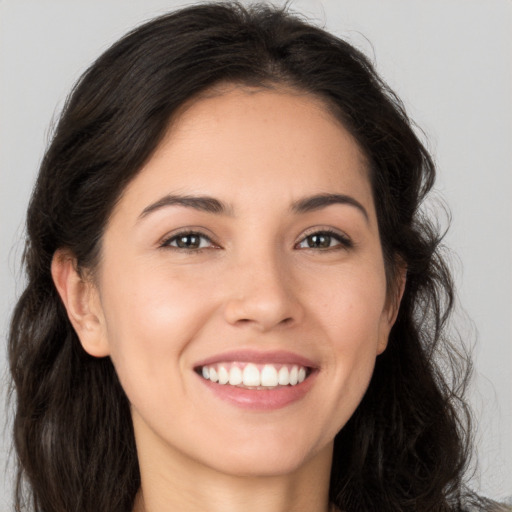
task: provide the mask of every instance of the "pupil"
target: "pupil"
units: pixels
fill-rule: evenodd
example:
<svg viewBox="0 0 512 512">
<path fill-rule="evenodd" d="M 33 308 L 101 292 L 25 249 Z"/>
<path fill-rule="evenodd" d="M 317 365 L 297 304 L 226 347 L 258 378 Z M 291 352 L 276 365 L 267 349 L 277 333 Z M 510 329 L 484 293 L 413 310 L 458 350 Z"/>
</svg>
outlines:
<svg viewBox="0 0 512 512">
<path fill-rule="evenodd" d="M 316 235 L 311 235 L 309 238 L 308 243 L 309 247 L 314 248 L 326 248 L 330 246 L 330 238 L 332 238 L 328 235 L 318 234 Z"/>
<path fill-rule="evenodd" d="M 199 246 L 199 237 L 195 235 L 183 235 L 177 239 L 177 243 L 178 247 L 183 248 L 195 248 Z"/>
</svg>

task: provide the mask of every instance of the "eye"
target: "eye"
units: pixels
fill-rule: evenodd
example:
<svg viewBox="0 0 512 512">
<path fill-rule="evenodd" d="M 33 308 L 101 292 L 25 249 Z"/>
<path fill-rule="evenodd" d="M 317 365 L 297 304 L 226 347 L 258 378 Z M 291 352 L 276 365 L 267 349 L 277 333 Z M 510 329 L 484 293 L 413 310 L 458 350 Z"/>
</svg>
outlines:
<svg viewBox="0 0 512 512">
<path fill-rule="evenodd" d="M 209 237 L 199 232 L 188 231 L 175 234 L 162 242 L 161 247 L 169 247 L 175 249 L 179 249 L 196 251 L 207 248 L 216 247 L 215 245 Z"/>
<path fill-rule="evenodd" d="M 322 230 L 309 234 L 296 245 L 296 248 L 303 249 L 314 249 L 325 250 L 337 248 L 349 248 L 353 246 L 352 241 L 347 237 L 339 233 L 327 230 Z"/>
</svg>

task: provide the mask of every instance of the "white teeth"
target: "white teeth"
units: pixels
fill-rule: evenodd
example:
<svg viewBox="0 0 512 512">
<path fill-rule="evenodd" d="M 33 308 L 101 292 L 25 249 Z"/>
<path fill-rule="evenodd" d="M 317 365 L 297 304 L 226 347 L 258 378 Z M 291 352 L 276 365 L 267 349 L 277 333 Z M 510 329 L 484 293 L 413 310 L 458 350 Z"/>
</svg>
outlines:
<svg viewBox="0 0 512 512">
<path fill-rule="evenodd" d="M 229 382 L 230 385 L 235 385 L 235 386 L 240 384 L 243 382 L 243 378 L 242 371 L 239 367 L 235 366 L 233 366 L 230 371 Z"/>
<path fill-rule="evenodd" d="M 287 367 L 283 365 L 279 371 L 278 377 L 278 381 L 279 385 L 288 385 L 290 384 L 289 375 L 289 371 Z"/>
<path fill-rule="evenodd" d="M 271 365 L 265 365 L 261 373 L 261 385 L 267 387 L 273 387 L 278 385 L 278 375 L 277 371 L 275 367 Z"/>
<path fill-rule="evenodd" d="M 244 368 L 243 373 L 243 382 L 244 386 L 260 386 L 261 382 L 259 369 L 255 365 L 250 363 Z"/>
<path fill-rule="evenodd" d="M 289 375 L 290 381 L 290 385 L 296 385 L 298 382 L 298 368 L 297 366 L 293 366 L 290 372 L 290 377 Z"/>
<path fill-rule="evenodd" d="M 201 367 L 201 374 L 206 380 L 223 385 L 241 386 L 253 388 L 273 388 L 279 386 L 294 386 L 301 383 L 306 379 L 307 373 L 307 369 L 301 366 L 281 364 L 277 365 L 271 364 L 258 365 L 251 363 L 224 363 Z"/>
<path fill-rule="evenodd" d="M 219 384 L 227 384 L 229 381 L 230 376 L 228 372 L 224 366 L 220 366 L 218 370 L 218 374 Z"/>
</svg>

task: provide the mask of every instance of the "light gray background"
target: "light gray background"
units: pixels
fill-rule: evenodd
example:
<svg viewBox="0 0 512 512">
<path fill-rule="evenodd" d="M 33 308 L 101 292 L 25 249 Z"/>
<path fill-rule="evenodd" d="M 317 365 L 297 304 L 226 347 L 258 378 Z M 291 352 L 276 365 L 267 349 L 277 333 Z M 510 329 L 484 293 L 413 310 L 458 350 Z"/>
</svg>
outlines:
<svg viewBox="0 0 512 512">
<path fill-rule="evenodd" d="M 453 223 L 446 241 L 456 254 L 453 264 L 462 306 L 474 323 L 459 315 L 459 321 L 469 338 L 479 335 L 475 353 L 476 375 L 470 398 L 479 420 L 478 441 L 479 471 L 473 479 L 473 486 L 487 496 L 502 498 L 512 495 L 512 264 L 512 68 L 512 1 L 500 0 L 294 0 L 291 7 L 319 21 L 336 34 L 348 38 L 376 60 L 378 70 L 403 99 L 411 116 L 426 133 L 440 170 L 437 189 L 451 207 Z M 142 21 L 191 2 L 165 0 L 0 0 L 0 331 L 1 335 L 0 372 L 5 373 L 5 341 L 8 319 L 15 297 L 23 288 L 18 265 L 22 250 L 23 218 L 32 184 L 49 135 L 50 120 L 58 114 L 68 91 L 87 65 L 126 31 Z M 10 509 L 11 477 L 9 471 L 4 482 L 0 476 L 0 510 Z M 10 442 L 6 432 L 0 459 L 2 469 Z M 4 395 L 6 376 L 0 381 Z M 6 416 L 1 408 L 0 421 Z"/>
</svg>

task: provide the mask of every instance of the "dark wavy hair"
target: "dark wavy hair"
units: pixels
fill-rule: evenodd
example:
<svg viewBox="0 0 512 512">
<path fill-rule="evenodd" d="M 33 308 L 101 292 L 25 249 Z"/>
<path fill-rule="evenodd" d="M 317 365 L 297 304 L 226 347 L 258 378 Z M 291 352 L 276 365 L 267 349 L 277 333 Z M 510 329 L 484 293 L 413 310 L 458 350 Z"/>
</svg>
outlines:
<svg viewBox="0 0 512 512">
<path fill-rule="evenodd" d="M 49 273 L 55 250 L 65 247 L 75 255 L 79 269 L 94 269 L 100 256 L 102 236 L 116 201 L 158 145 L 181 105 L 222 82 L 268 88 L 285 86 L 319 97 L 355 138 L 367 158 L 389 284 L 402 264 L 407 266 L 407 281 L 398 317 L 385 352 L 378 357 L 371 383 L 356 412 L 336 437 L 330 485 L 330 500 L 344 511 L 462 511 L 466 494 L 463 477 L 469 454 L 469 415 L 462 397 L 470 369 L 465 351 L 443 335 L 454 297 L 451 275 L 440 253 L 441 229 L 421 214 L 420 205 L 433 185 L 435 172 L 432 159 L 416 135 L 399 99 L 381 80 L 366 57 L 354 47 L 310 23 L 288 9 L 259 4 L 246 7 L 231 1 L 191 6 L 159 17 L 133 30 L 104 53 L 81 77 L 66 103 L 41 166 L 27 213 L 27 235 L 24 259 L 28 283 L 15 308 L 10 329 L 9 352 L 15 406 L 14 440 L 18 466 L 15 509 L 43 512 L 126 512 L 132 509 L 140 478 L 129 404 L 109 358 L 92 358 L 82 349 Z"/>
</svg>

